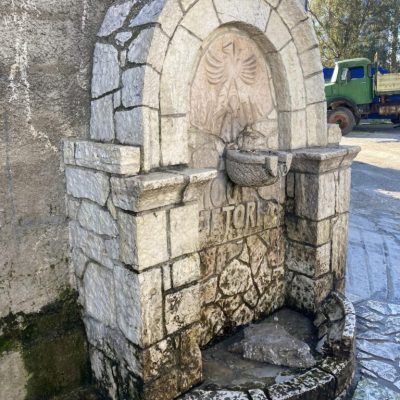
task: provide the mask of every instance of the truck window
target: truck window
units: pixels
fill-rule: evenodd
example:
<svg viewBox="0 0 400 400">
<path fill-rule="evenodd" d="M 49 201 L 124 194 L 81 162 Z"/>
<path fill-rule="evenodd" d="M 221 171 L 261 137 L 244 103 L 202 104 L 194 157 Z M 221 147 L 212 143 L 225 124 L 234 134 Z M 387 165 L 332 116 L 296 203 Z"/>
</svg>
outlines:
<svg viewBox="0 0 400 400">
<path fill-rule="evenodd" d="M 360 66 L 361 67 L 354 67 L 350 68 L 350 78 L 351 80 L 356 79 L 360 79 L 364 78 L 365 74 L 364 67 Z"/>
<path fill-rule="evenodd" d="M 349 69 L 347 68 L 343 68 L 341 75 L 341 81 L 347 81 L 347 78 L 349 73 Z"/>
</svg>

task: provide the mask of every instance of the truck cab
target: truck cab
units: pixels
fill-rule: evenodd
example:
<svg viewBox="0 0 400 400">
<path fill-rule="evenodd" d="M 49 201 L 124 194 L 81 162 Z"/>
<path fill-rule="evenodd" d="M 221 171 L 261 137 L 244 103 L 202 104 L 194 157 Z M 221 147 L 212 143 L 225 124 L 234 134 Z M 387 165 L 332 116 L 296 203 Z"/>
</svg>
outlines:
<svg viewBox="0 0 400 400">
<path fill-rule="evenodd" d="M 369 108 L 374 99 L 374 86 L 372 74 L 372 64 L 370 60 L 365 58 L 358 58 L 349 60 L 343 60 L 336 63 L 334 72 L 330 82 L 326 83 L 325 90 L 328 108 L 328 122 L 335 123 L 340 125 L 343 134 L 349 133 L 360 120 L 362 115 L 369 113 Z"/>
</svg>

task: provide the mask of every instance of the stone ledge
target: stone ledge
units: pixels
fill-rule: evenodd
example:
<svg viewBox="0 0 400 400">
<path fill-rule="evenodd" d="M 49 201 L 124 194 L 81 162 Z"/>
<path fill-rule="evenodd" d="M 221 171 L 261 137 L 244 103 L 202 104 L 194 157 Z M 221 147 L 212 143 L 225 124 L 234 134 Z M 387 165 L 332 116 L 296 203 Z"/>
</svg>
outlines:
<svg viewBox="0 0 400 400">
<path fill-rule="evenodd" d="M 313 174 L 319 174 L 334 170 L 341 168 L 346 168 L 350 166 L 361 149 L 359 146 L 339 146 L 335 147 L 316 148 L 293 150 L 293 161 L 291 171 Z"/>
<path fill-rule="evenodd" d="M 198 200 L 202 194 L 205 185 L 211 180 L 215 178 L 217 174 L 216 170 L 210 169 L 185 169 L 183 170 L 169 170 L 165 172 L 156 172 L 131 178 L 123 178 L 115 177 L 111 178 L 112 194 L 114 205 L 120 208 L 128 211 L 139 212 L 146 211 L 178 203 Z"/>
<path fill-rule="evenodd" d="M 137 175 L 140 170 L 140 166 L 141 156 L 139 147 L 126 146 L 111 144 L 107 144 L 88 141 L 66 139 L 63 143 L 64 153 L 64 163 L 68 165 L 75 165 L 113 174 L 126 175 Z"/>
</svg>

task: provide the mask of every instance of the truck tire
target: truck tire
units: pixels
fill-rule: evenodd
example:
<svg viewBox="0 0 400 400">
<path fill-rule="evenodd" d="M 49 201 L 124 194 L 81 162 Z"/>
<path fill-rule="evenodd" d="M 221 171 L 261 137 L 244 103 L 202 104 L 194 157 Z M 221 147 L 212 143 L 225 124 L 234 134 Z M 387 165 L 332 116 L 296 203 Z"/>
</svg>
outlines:
<svg viewBox="0 0 400 400">
<path fill-rule="evenodd" d="M 350 109 L 343 107 L 339 107 L 335 109 L 328 111 L 328 122 L 334 124 L 338 124 L 342 132 L 342 135 L 346 135 L 352 131 L 356 125 L 356 119 L 354 115 Z"/>
</svg>

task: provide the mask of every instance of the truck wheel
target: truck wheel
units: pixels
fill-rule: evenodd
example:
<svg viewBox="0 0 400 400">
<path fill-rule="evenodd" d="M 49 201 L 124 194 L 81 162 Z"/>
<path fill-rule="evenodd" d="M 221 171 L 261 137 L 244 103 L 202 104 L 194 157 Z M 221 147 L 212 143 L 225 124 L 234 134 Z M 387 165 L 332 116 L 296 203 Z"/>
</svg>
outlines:
<svg viewBox="0 0 400 400">
<path fill-rule="evenodd" d="M 328 112 L 328 122 L 334 124 L 338 124 L 342 132 L 342 135 L 346 135 L 352 131 L 356 125 L 356 120 L 354 115 L 350 109 L 343 107 L 339 107 L 335 109 Z"/>
</svg>

